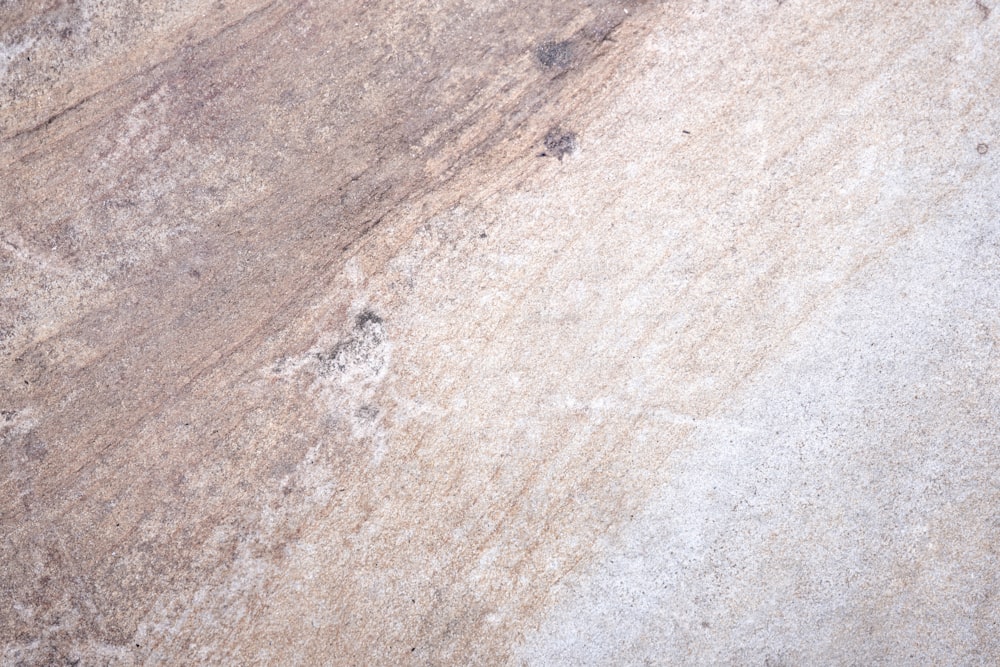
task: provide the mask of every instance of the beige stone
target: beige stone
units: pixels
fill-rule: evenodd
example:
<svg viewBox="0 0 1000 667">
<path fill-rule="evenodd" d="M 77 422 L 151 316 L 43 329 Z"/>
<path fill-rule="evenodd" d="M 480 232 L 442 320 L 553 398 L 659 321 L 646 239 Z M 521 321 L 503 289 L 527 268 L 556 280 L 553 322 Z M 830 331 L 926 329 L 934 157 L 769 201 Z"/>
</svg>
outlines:
<svg viewBox="0 0 1000 667">
<path fill-rule="evenodd" d="M 996 664 L 1000 659 L 1000 513 L 1000 149 L 1000 17 L 987 2 L 548 2 L 77 3 L 10 3 L 0 9 L 0 585 L 0 645 L 7 664 Z"/>
</svg>

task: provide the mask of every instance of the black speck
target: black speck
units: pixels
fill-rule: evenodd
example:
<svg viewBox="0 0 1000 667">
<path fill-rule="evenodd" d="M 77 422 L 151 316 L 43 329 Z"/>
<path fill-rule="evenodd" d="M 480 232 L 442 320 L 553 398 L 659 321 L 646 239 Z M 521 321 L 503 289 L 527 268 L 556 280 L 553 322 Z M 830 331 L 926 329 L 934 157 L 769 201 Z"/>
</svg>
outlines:
<svg viewBox="0 0 1000 667">
<path fill-rule="evenodd" d="M 538 61 L 543 67 L 553 69 L 564 69 L 570 66 L 573 61 L 573 49 L 570 41 L 563 41 L 559 42 L 547 41 L 536 47 L 535 52 L 535 56 Z"/>
<path fill-rule="evenodd" d="M 358 314 L 355 320 L 355 325 L 356 329 L 361 330 L 370 325 L 374 325 L 377 326 L 383 324 L 383 319 L 370 310 L 365 310 Z"/>
<path fill-rule="evenodd" d="M 480 233 L 479 238 L 482 239 L 487 238 L 487 234 L 485 232 L 481 232 L 483 233 Z"/>
<path fill-rule="evenodd" d="M 687 130 L 682 130 L 682 133 L 688 135 L 692 134 Z"/>
<path fill-rule="evenodd" d="M 545 152 L 540 155 L 556 157 L 561 161 L 563 157 L 576 151 L 577 147 L 577 135 L 573 132 L 556 127 L 550 130 L 547 134 L 544 141 Z"/>
</svg>

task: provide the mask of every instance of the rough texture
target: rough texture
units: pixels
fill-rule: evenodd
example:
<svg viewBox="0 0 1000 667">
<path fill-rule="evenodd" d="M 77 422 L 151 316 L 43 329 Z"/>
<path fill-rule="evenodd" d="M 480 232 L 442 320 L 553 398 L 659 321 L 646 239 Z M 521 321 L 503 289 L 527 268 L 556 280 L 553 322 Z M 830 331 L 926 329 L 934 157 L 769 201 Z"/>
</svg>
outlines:
<svg viewBox="0 0 1000 667">
<path fill-rule="evenodd" d="M 994 664 L 1000 660 L 1000 221 L 1000 67 L 998 14 L 985 2 L 889 4 L 770 2 L 149 2 L 0 3 L 0 657 L 8 664 Z"/>
</svg>

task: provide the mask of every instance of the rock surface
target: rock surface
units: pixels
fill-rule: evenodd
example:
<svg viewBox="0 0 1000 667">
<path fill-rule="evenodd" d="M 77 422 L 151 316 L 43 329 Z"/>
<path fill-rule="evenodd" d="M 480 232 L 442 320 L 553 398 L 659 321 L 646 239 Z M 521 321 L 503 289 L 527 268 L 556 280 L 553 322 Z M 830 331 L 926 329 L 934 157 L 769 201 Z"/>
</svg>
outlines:
<svg viewBox="0 0 1000 667">
<path fill-rule="evenodd" d="M 988 1 L 911 3 L 634 1 L 362 2 L 19 0 L 0 4 L 0 657 L 3 664 L 996 664 L 1000 659 L 1000 16 Z"/>
</svg>

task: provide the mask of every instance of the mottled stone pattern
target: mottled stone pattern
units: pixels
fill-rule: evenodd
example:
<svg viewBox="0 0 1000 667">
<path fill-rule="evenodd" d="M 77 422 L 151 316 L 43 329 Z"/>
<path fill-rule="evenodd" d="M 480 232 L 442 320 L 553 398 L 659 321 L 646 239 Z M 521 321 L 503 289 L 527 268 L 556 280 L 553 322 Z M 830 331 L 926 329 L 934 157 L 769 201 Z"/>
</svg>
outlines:
<svg viewBox="0 0 1000 667">
<path fill-rule="evenodd" d="M 996 664 L 1000 659 L 1000 135 L 1000 17 L 988 0 L 944 3 L 571 1 L 283 2 L 0 1 L 0 663 L 16 665 L 247 664 Z"/>
</svg>

